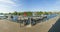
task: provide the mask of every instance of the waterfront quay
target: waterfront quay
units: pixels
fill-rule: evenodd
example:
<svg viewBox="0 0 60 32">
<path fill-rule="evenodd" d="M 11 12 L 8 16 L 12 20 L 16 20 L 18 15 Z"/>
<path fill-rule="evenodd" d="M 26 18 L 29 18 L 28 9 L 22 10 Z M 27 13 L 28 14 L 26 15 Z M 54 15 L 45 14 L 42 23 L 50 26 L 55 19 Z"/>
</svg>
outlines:
<svg viewBox="0 0 60 32">
<path fill-rule="evenodd" d="M 49 31 L 50 29 L 56 22 L 60 17 L 58 16 L 55 17 L 50 19 L 43 22 L 41 22 L 33 26 L 29 27 L 20 27 L 20 23 L 13 22 L 9 20 L 5 19 L 0 19 L 0 32 L 51 32 Z"/>
<path fill-rule="evenodd" d="M 26 27 L 24 26 L 31 26 L 36 25 L 36 24 L 41 22 L 42 21 L 46 18 L 47 18 L 47 15 L 39 16 L 24 16 L 12 15 L 0 15 L 0 19 L 2 19 L 3 21 L 3 19 L 7 20 L 21 24 L 20 25 L 20 27 L 22 26 Z"/>
</svg>

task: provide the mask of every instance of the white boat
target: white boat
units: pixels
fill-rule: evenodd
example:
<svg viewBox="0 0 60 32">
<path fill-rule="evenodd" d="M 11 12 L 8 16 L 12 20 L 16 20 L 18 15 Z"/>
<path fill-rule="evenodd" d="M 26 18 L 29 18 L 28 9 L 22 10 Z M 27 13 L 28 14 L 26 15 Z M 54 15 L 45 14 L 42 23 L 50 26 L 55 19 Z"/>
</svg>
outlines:
<svg viewBox="0 0 60 32">
<path fill-rule="evenodd" d="M 5 19 L 7 17 L 4 15 L 0 15 L 0 19 Z"/>
</svg>

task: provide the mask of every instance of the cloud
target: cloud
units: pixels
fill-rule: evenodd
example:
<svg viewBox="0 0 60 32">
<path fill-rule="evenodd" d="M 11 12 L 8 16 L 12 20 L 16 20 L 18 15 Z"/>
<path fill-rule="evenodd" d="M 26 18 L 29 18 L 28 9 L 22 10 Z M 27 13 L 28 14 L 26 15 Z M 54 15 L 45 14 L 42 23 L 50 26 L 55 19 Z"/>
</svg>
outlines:
<svg viewBox="0 0 60 32">
<path fill-rule="evenodd" d="M 0 6 L 2 4 L 7 5 L 11 6 L 9 5 L 13 6 L 17 6 L 16 2 L 15 2 L 11 0 L 0 0 Z"/>
<path fill-rule="evenodd" d="M 7 12 L 11 12 L 15 10 L 17 6 L 18 7 L 20 5 L 15 4 L 17 3 L 11 0 L 0 0 L 0 12 L 6 13 Z"/>
<path fill-rule="evenodd" d="M 15 4 L 13 1 L 9 0 L 0 0 L 0 2 L 2 2 L 11 4 Z"/>
<path fill-rule="evenodd" d="M 0 0 L 0 14 L 1 12 L 6 13 L 11 12 L 19 10 L 22 6 L 22 3 L 19 3 L 19 0 Z"/>
</svg>

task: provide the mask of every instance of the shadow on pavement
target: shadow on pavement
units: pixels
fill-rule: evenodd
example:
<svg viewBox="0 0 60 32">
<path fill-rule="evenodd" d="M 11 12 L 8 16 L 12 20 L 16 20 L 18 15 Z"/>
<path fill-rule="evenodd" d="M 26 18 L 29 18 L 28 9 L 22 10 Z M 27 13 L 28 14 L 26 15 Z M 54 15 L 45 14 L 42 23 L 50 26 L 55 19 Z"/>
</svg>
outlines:
<svg viewBox="0 0 60 32">
<path fill-rule="evenodd" d="M 60 17 L 56 22 L 50 29 L 48 32 L 60 32 Z"/>
</svg>

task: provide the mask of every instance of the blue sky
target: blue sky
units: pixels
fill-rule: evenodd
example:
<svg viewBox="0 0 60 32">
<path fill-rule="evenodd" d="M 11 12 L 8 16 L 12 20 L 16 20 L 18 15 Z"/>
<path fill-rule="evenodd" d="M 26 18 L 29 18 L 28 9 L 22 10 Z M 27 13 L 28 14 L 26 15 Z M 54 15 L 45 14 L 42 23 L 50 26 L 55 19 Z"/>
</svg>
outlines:
<svg viewBox="0 0 60 32">
<path fill-rule="evenodd" d="M 31 5 L 30 10 L 33 11 L 59 11 L 60 9 L 60 0 L 31 0 Z"/>
<path fill-rule="evenodd" d="M 8 12 L 6 13 L 11 12 L 18 11 L 19 12 L 30 11 L 34 12 L 32 11 L 36 12 L 34 11 L 60 11 L 60 0 L 0 0 L 0 13 L 3 13 L 1 12 L 5 13 Z"/>
</svg>

